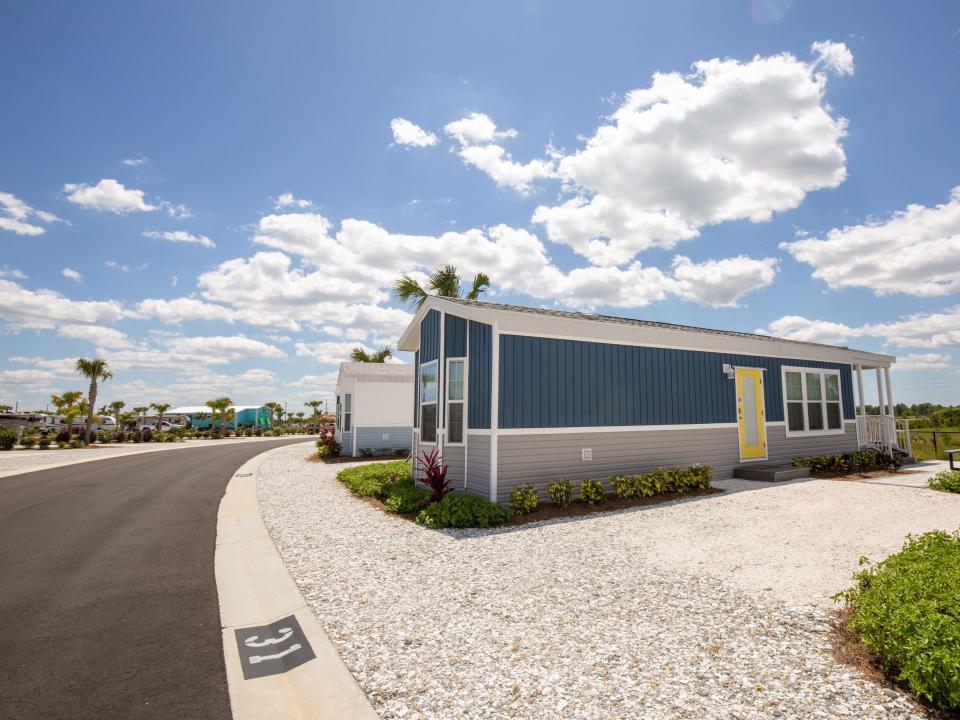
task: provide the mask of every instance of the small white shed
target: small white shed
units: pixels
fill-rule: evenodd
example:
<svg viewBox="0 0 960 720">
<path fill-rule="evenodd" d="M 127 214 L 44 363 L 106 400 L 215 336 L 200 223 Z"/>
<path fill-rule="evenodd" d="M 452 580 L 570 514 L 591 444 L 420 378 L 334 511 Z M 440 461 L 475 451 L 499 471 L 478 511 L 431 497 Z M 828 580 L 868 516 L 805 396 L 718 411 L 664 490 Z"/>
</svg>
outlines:
<svg viewBox="0 0 960 720">
<path fill-rule="evenodd" d="M 414 407 L 414 369 L 412 364 L 343 362 L 340 366 L 336 389 L 336 430 L 342 445 L 341 454 L 358 457 L 361 451 L 368 449 L 377 455 L 384 451 L 410 450 L 412 446 L 412 431 Z"/>
</svg>

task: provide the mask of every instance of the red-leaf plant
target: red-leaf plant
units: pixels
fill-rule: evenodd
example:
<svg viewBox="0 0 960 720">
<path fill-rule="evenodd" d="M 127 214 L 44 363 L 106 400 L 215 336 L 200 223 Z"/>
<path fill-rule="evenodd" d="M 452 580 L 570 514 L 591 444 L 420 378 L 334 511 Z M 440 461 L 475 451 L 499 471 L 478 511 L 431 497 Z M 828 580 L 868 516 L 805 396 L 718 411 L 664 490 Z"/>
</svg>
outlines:
<svg viewBox="0 0 960 720">
<path fill-rule="evenodd" d="M 452 491 L 451 483 L 446 478 L 448 466 L 440 464 L 438 451 L 434 450 L 429 453 L 423 450 L 417 464 L 424 475 L 417 479 L 432 490 L 432 494 L 429 500 L 430 503 L 437 502 L 446 494 Z"/>
</svg>

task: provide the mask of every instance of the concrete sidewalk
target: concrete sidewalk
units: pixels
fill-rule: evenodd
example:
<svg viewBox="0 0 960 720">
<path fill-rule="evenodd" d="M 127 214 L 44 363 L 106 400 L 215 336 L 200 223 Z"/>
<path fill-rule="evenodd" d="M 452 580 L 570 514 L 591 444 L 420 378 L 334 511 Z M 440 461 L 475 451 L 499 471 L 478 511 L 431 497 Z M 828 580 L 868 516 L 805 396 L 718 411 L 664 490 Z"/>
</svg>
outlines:
<svg viewBox="0 0 960 720">
<path fill-rule="evenodd" d="M 0 452 L 0 479 L 24 473 L 56 468 L 81 463 L 153 452 L 181 450 L 235 444 L 273 441 L 282 438 L 260 437 L 250 438 L 226 438 L 219 440 L 199 439 L 189 440 L 179 443 L 155 443 L 96 445 L 86 448 L 49 449 L 45 450 L 34 449 L 28 450 L 22 449 Z M 301 436 L 306 440 L 313 440 L 316 436 Z M 282 436 L 286 438 L 294 438 L 297 436 Z"/>
<path fill-rule="evenodd" d="M 861 480 L 861 482 L 872 484 L 922 488 L 927 488 L 928 479 L 941 472 L 949 470 L 949 462 L 939 460 L 927 460 L 904 466 L 900 469 L 905 472 L 883 477 L 872 478 Z"/>
<path fill-rule="evenodd" d="M 274 720 L 278 718 L 312 720 L 377 720 L 377 715 L 308 606 L 283 563 L 263 522 L 256 493 L 257 472 L 261 464 L 269 461 L 272 452 L 265 452 L 252 459 L 239 468 L 228 485 L 219 509 L 215 561 L 215 571 L 219 597 L 223 644 L 233 720 Z M 285 670 L 259 677 L 249 676 L 264 666 L 260 658 L 242 657 L 238 632 L 256 627 L 258 634 L 246 642 L 271 658 L 293 651 L 303 652 L 303 639 L 295 646 L 282 631 L 263 627 L 281 620 L 292 628 L 291 616 L 295 619 L 314 657 Z"/>
</svg>

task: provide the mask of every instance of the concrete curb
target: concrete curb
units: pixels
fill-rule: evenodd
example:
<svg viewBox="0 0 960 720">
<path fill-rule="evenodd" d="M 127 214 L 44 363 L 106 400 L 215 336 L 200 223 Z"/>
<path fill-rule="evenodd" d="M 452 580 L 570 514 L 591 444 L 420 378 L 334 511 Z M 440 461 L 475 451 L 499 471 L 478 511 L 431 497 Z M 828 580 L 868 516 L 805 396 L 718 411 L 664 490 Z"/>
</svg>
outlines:
<svg viewBox="0 0 960 720">
<path fill-rule="evenodd" d="M 309 608 L 283 563 L 262 520 L 256 493 L 257 472 L 272 450 L 256 456 L 238 469 L 229 483 L 219 508 L 215 560 L 215 572 L 219 598 L 223 644 L 232 713 L 235 720 L 297 719 L 312 720 L 377 720 L 378 716 Z M 315 654 L 315 658 L 282 673 L 245 680 L 235 629 L 265 625 L 289 615 L 295 616 Z"/>
<path fill-rule="evenodd" d="M 115 452 L 94 457 L 81 457 L 86 450 L 80 449 L 68 451 L 77 453 L 77 457 L 66 460 L 53 462 L 45 464 L 4 471 L 0 469 L 0 479 L 28 473 L 64 467 L 72 465 L 124 457 L 128 457 L 155 452 L 181 450 L 241 443 L 268 442 L 288 437 L 284 436 L 279 438 L 272 437 L 266 438 L 228 438 L 217 441 L 192 441 L 180 443 L 159 443 L 154 447 L 148 446 L 121 452 Z M 51 452 L 49 451 L 31 450 L 26 452 Z"/>
</svg>

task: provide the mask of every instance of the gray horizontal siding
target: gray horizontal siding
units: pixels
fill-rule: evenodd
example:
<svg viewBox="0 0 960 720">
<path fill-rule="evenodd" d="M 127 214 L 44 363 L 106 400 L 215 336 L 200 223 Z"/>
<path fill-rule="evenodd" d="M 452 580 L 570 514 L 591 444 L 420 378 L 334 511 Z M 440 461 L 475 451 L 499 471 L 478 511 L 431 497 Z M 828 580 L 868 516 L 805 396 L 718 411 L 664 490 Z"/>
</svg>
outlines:
<svg viewBox="0 0 960 720">
<path fill-rule="evenodd" d="M 376 452 L 379 448 L 387 448 L 391 450 L 402 449 L 409 451 L 412 446 L 412 427 L 359 427 L 355 428 L 356 445 L 358 454 L 361 449 L 368 448 Z M 383 434 L 388 434 L 388 440 L 383 440 Z"/>
<path fill-rule="evenodd" d="M 796 457 L 823 454 L 839 454 L 856 451 L 858 444 L 855 424 L 848 423 L 844 434 L 811 436 L 799 436 L 787 437 L 785 426 L 767 426 L 769 461 L 788 461 Z"/>
<path fill-rule="evenodd" d="M 663 348 L 646 347 L 501 334 L 500 339 L 499 427 L 506 428 L 588 427 L 725 423 L 736 422 L 735 382 L 722 372 L 723 365 L 765 368 L 764 393 L 767 420 L 783 421 L 782 365 L 832 369 L 840 371 L 844 416 L 852 419 L 854 410 L 851 365 L 824 362 Z"/>
<path fill-rule="evenodd" d="M 467 453 L 467 469 L 466 488 L 467 492 L 489 498 L 490 486 L 490 445 L 491 439 L 489 435 L 480 435 L 472 434 L 468 436 Z"/>
<path fill-rule="evenodd" d="M 451 487 L 455 490 L 460 490 L 464 484 L 465 452 L 465 447 L 461 446 L 444 446 L 443 451 L 442 462 L 448 467 L 447 478 L 451 483 Z"/>
<path fill-rule="evenodd" d="M 566 478 L 577 484 L 582 479 L 606 480 L 615 474 L 648 472 L 657 467 L 686 467 L 697 463 L 710 465 L 718 478 L 730 478 L 735 465 L 739 463 L 738 435 L 735 426 L 709 429 L 568 433 L 519 435 L 500 435 L 498 439 L 498 502 L 508 502 L 511 488 L 522 483 L 532 483 L 542 494 L 547 483 Z M 582 448 L 592 448 L 593 460 L 584 462 L 581 457 Z"/>
<path fill-rule="evenodd" d="M 353 430 L 345 432 L 341 432 L 339 439 L 341 446 L 341 455 L 353 455 Z"/>
</svg>

